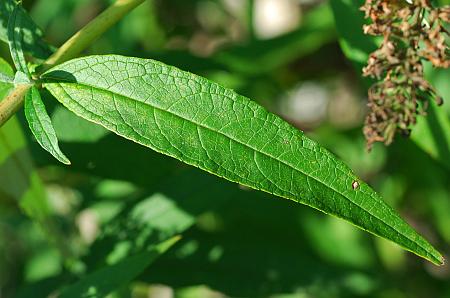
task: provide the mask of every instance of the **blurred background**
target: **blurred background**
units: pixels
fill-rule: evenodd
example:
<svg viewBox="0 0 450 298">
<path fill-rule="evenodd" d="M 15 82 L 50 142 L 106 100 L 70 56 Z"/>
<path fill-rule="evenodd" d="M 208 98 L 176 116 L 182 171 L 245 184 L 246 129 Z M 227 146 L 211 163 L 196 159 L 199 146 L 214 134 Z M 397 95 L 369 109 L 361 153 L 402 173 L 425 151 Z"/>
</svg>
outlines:
<svg viewBox="0 0 450 298">
<path fill-rule="evenodd" d="M 72 161 L 70 168 L 60 165 L 33 140 L 21 113 L 0 129 L 0 297 L 55 297 L 58 290 L 99 269 L 138 253 L 147 245 L 181 233 L 181 240 L 145 270 L 129 280 L 124 278 L 111 297 L 185 298 L 190 297 L 274 297 L 278 298 L 361 297 L 397 298 L 422 297 L 450 297 L 450 265 L 436 267 L 386 241 L 361 231 L 347 223 L 301 205 L 229 183 L 118 137 L 71 114 L 47 94 L 45 100 L 64 151 Z M 277 0 L 147 0 L 99 39 L 85 54 L 118 54 L 156 59 L 208 78 L 251 98 L 296 126 L 346 162 L 360 177 L 368 182 L 412 225 L 442 252 L 450 257 L 450 146 L 445 140 L 450 132 L 439 126 L 426 126 L 436 118 L 448 121 L 450 113 L 450 73 L 429 68 L 426 73 L 445 100 L 444 107 L 430 110 L 429 120 L 422 119 L 412 139 L 399 137 L 388 149 L 378 143 L 370 154 L 366 152 L 362 129 L 365 113 L 367 83 L 360 75 L 371 40 L 368 36 L 359 48 L 353 47 L 359 41 L 351 39 L 362 34 L 360 24 L 350 14 L 361 16 L 358 11 L 361 1 Z M 111 0 L 24 0 L 24 5 L 44 32 L 46 41 L 57 47 L 109 5 Z M 1 58 L 11 61 L 6 44 L 0 44 Z"/>
</svg>

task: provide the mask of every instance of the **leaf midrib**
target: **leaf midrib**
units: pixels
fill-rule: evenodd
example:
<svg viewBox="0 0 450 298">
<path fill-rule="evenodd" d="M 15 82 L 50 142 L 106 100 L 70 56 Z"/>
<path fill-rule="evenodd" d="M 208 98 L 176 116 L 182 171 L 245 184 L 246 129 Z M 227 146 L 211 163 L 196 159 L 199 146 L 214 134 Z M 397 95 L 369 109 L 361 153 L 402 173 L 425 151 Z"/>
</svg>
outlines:
<svg viewBox="0 0 450 298">
<path fill-rule="evenodd" d="M 161 108 L 139 100 L 131 98 L 125 95 L 105 89 L 83 82 L 84 83 L 77 82 L 75 83 L 63 78 L 57 78 L 58 80 L 65 81 L 66 84 L 73 84 L 88 87 L 103 92 L 108 92 L 114 95 L 146 105 L 161 112 L 170 114 L 188 122 L 224 136 L 235 142 L 244 146 L 256 152 L 263 154 L 271 159 L 281 163 L 295 171 L 299 172 L 305 176 L 311 178 L 327 188 L 337 193 L 370 216 L 374 217 L 379 221 L 394 231 L 401 237 L 409 241 L 413 244 L 419 244 L 419 246 L 423 251 L 425 255 L 437 260 L 437 258 L 428 253 L 426 248 L 422 246 L 422 243 L 415 242 L 415 241 L 375 215 L 370 213 L 364 208 L 331 186 L 329 186 L 315 177 L 311 176 L 289 164 L 281 160 L 276 159 L 275 157 L 265 152 L 259 151 L 247 144 L 233 138 L 224 133 L 204 125 L 195 122 L 173 112 L 168 111 Z M 52 82 L 59 85 L 69 97 L 72 98 L 61 85 L 60 82 Z M 115 132 L 119 135 L 134 142 L 137 142 L 118 132 Z M 323 211 L 312 205 L 302 202 L 302 203 L 320 211 L 323 212 Z M 86 111 L 99 117 L 99 115 L 85 109 L 82 105 L 78 105 Z M 267 192 L 266 190 L 247 185 L 247 186 Z M 215 175 L 217 175 L 206 168 L 205 170 Z M 137 134 L 145 139 L 149 140 L 147 137 Z M 138 142 L 142 145 L 147 146 L 149 145 Z M 380 236 L 370 231 L 369 232 L 377 236 Z M 337 214 L 332 214 L 338 217 L 341 217 Z M 198 165 L 190 164 L 194 166 L 199 167 Z M 49 76 L 46 78 L 54 79 Z M 240 183 L 238 180 L 233 182 Z M 420 235 L 419 241 L 422 242 Z M 405 247 L 405 249 L 410 250 L 409 248 Z M 294 199 L 286 198 L 294 201 Z M 399 242 L 398 245 L 403 246 Z M 167 154 L 167 153 L 160 152 L 160 153 Z M 310 191 L 314 194 L 313 190 Z M 344 219 L 347 221 L 350 219 Z M 76 102 L 73 98 L 72 100 Z M 101 123 L 96 123 L 101 125 Z"/>
</svg>

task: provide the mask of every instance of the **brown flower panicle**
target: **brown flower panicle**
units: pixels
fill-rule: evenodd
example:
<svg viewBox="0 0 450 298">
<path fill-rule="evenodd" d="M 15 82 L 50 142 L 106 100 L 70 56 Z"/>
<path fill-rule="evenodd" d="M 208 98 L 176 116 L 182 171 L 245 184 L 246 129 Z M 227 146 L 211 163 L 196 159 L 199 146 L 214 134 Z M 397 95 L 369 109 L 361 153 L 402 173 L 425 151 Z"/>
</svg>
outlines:
<svg viewBox="0 0 450 298">
<path fill-rule="evenodd" d="M 450 6 L 438 8 L 433 8 L 428 0 L 412 0 L 408 2 L 404 0 L 366 0 L 365 5 L 360 9 L 365 12 L 365 16 L 371 20 L 371 24 L 364 26 L 364 33 L 382 37 L 382 43 L 379 48 L 370 55 L 367 66 L 363 69 L 363 75 L 372 77 L 378 80 L 369 90 L 368 114 L 365 121 L 364 133 L 369 151 L 374 142 L 383 142 L 387 145 L 391 143 L 398 132 L 404 135 L 408 136 L 419 115 L 424 115 L 430 99 L 434 99 L 438 105 L 442 105 L 442 98 L 438 96 L 428 81 L 424 79 L 423 61 L 429 61 L 436 67 L 449 68 L 450 64 L 448 40 L 449 33 L 443 26 L 450 21 Z"/>
</svg>

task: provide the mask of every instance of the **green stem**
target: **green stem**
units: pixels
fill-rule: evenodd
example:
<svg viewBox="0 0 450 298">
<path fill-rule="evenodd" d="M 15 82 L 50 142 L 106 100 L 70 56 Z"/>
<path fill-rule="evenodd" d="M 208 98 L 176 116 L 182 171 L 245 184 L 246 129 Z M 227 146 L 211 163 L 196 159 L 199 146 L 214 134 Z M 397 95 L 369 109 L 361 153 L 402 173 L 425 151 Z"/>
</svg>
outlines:
<svg viewBox="0 0 450 298">
<path fill-rule="evenodd" d="M 0 103 L 0 127 L 14 115 L 19 109 L 22 105 L 24 101 L 25 95 L 26 93 L 32 85 L 20 84 L 15 87 Z"/>
<path fill-rule="evenodd" d="M 112 26 L 120 20 L 133 9 L 144 2 L 146 0 L 118 0 L 74 35 L 67 41 L 51 56 L 45 61 L 39 70 L 41 73 L 47 70 L 53 66 L 62 63 L 75 57 L 88 47 L 100 36 Z"/>
</svg>

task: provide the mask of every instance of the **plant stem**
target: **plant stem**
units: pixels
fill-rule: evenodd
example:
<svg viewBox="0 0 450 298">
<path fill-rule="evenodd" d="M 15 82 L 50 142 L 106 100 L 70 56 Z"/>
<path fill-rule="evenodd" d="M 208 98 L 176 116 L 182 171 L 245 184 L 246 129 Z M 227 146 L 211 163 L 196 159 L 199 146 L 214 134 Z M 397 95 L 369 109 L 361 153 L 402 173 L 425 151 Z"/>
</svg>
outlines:
<svg viewBox="0 0 450 298">
<path fill-rule="evenodd" d="M 75 57 L 88 47 L 100 36 L 112 26 L 120 20 L 133 9 L 144 2 L 146 0 L 118 0 L 69 39 L 52 55 L 45 61 L 39 70 L 41 73 L 47 70 L 53 66 L 59 64 Z"/>
<path fill-rule="evenodd" d="M 26 84 L 20 84 L 15 87 L 0 103 L 0 127 L 14 115 L 19 109 L 23 103 L 26 92 L 30 89 L 32 85 Z"/>
</svg>

